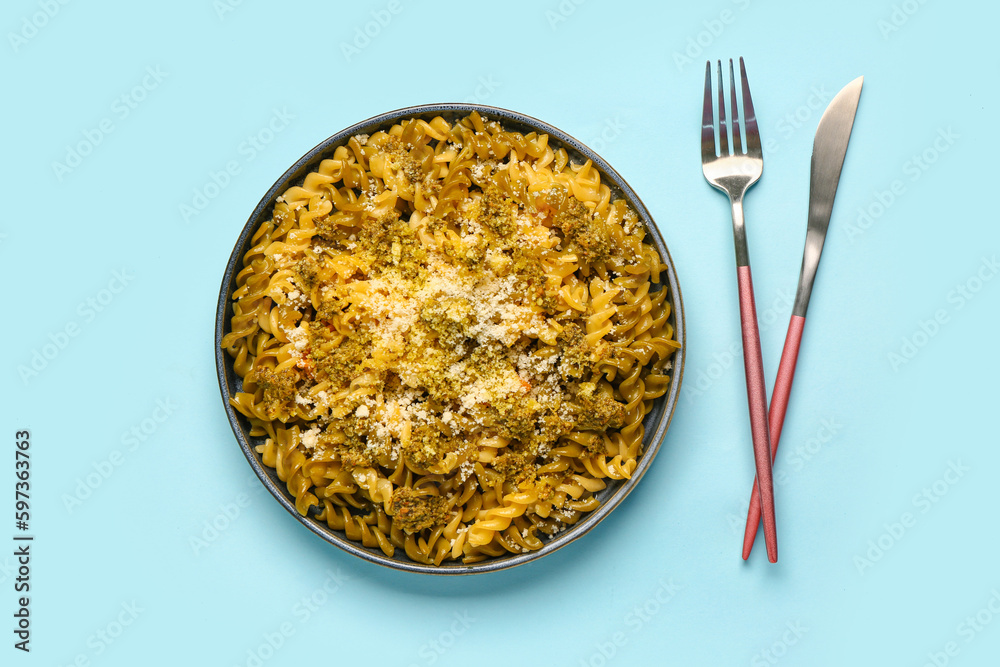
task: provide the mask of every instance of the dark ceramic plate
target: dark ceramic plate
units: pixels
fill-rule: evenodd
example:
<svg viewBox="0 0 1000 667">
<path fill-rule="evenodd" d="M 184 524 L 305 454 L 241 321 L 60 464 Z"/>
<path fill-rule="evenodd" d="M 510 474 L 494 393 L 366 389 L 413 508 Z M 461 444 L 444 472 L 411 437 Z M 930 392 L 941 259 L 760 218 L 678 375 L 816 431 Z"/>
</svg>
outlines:
<svg viewBox="0 0 1000 667">
<path fill-rule="evenodd" d="M 474 104 L 435 104 L 406 108 L 382 114 L 338 132 L 309 151 L 279 178 L 258 203 L 240 234 L 225 270 L 217 307 L 215 337 L 215 352 L 218 377 L 225 410 L 239 445 L 260 480 L 283 507 L 310 530 L 329 542 L 354 555 L 378 564 L 407 571 L 436 574 L 468 574 L 494 571 L 519 565 L 542 557 L 580 538 L 605 518 L 634 489 L 650 466 L 662 442 L 677 402 L 685 358 L 685 334 L 681 294 L 674 266 L 666 246 L 649 212 L 633 190 L 613 168 L 592 150 L 564 132 L 539 120 L 508 110 Z M 452 122 L 475 110 L 491 119 L 499 120 L 506 129 L 526 134 L 535 131 L 550 135 L 550 145 L 565 147 L 573 161 L 591 160 L 612 192 L 613 199 L 624 197 L 642 219 L 648 231 L 648 236 L 661 255 L 665 270 L 660 279 L 670 287 L 672 306 L 671 320 L 682 348 L 675 353 L 672 385 L 667 394 L 656 400 L 645 420 L 644 451 L 630 480 L 612 481 L 597 496 L 601 504 L 575 525 L 547 540 L 541 549 L 526 553 L 505 555 L 470 565 L 456 564 L 426 565 L 412 561 L 398 548 L 398 556 L 386 557 L 380 550 L 367 548 L 311 517 L 302 517 L 295 508 L 294 500 L 273 469 L 264 466 L 253 447 L 263 443 L 263 438 L 249 438 L 249 422 L 228 403 L 232 394 L 240 390 L 243 381 L 233 371 L 233 361 L 221 347 L 221 338 L 230 331 L 231 301 L 236 275 L 242 267 L 242 258 L 249 247 L 252 235 L 261 223 L 269 218 L 277 197 L 291 186 L 301 185 L 306 174 L 317 168 L 320 162 L 356 134 L 371 134 L 388 128 L 401 118 L 421 117 L 428 120 L 439 115 Z"/>
</svg>

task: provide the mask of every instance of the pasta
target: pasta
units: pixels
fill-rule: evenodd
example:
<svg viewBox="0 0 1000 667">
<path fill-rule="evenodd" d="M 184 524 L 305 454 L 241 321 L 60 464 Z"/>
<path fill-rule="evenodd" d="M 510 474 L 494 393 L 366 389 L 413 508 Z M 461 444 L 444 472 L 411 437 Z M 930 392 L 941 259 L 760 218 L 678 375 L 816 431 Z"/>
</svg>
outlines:
<svg viewBox="0 0 1000 667">
<path fill-rule="evenodd" d="M 276 200 L 271 218 L 257 228 L 236 279 L 230 332 L 221 340 L 243 385 L 230 401 L 251 423 L 250 435 L 265 438 L 256 450 L 287 486 L 299 512 L 391 557 L 400 549 L 413 561 L 435 565 L 454 560 L 470 563 L 505 554 L 531 551 L 599 505 L 595 495 L 610 481 L 630 478 L 643 451 L 643 416 L 670 387 L 675 341 L 667 286 L 660 286 L 661 260 L 634 210 L 613 195 L 590 161 L 577 165 L 544 134 L 511 132 L 474 112 L 459 121 L 408 119 L 370 136 L 356 135 Z"/>
</svg>

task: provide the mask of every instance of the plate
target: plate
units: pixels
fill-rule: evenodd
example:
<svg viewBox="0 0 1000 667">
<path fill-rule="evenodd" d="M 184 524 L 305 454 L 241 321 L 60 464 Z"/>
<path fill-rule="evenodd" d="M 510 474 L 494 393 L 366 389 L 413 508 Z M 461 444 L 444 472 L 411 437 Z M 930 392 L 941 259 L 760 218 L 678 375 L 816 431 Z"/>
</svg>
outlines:
<svg viewBox="0 0 1000 667">
<path fill-rule="evenodd" d="M 514 111 L 474 104 L 435 104 L 403 108 L 376 116 L 338 132 L 306 153 L 273 184 L 254 209 L 237 240 L 223 277 L 216 314 L 215 353 L 219 384 L 226 415 L 241 449 L 259 479 L 278 502 L 301 523 L 317 535 L 347 552 L 370 562 L 405 571 L 443 575 L 473 574 L 501 570 L 539 559 L 581 538 L 609 515 L 639 483 L 657 454 L 675 409 L 682 380 L 686 348 L 682 298 L 674 265 L 661 235 L 648 210 L 633 190 L 611 166 L 591 149 L 564 132 L 544 122 Z M 544 547 L 533 551 L 494 557 L 473 564 L 447 563 L 436 566 L 411 561 L 400 548 L 392 558 L 376 548 L 367 548 L 310 516 L 302 516 L 295 508 L 294 500 L 275 470 L 264 465 L 255 449 L 265 439 L 249 436 L 249 421 L 231 406 L 230 397 L 241 389 L 242 381 L 234 371 L 232 358 L 221 348 L 221 340 L 229 331 L 232 299 L 236 278 L 254 232 L 262 222 L 270 218 L 277 197 L 293 185 L 301 185 L 305 176 L 353 136 L 386 130 L 401 119 L 414 117 L 429 120 L 439 115 L 451 123 L 474 111 L 502 124 L 506 130 L 527 133 L 534 131 L 550 135 L 550 145 L 565 147 L 573 162 L 591 160 L 612 192 L 612 199 L 625 198 L 647 228 L 646 241 L 652 243 L 660 254 L 663 266 L 660 283 L 670 287 L 671 319 L 680 348 L 674 354 L 671 386 L 665 395 L 655 400 L 643 423 L 645 431 L 643 450 L 631 478 L 626 480 L 608 480 L 607 488 L 595 493 L 600 505 L 576 523 L 553 537 L 544 538 Z"/>
</svg>

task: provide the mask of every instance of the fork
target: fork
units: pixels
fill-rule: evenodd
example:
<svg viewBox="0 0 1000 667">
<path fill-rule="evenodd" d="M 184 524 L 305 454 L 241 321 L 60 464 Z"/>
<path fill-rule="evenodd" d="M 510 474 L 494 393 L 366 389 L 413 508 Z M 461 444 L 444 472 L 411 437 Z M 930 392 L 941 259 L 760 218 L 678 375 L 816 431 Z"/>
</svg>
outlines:
<svg viewBox="0 0 1000 667">
<path fill-rule="evenodd" d="M 705 86 L 701 143 L 703 172 L 710 184 L 728 195 L 732 210 L 743 349 L 751 430 L 768 559 L 773 563 L 777 562 L 777 549 L 767 399 L 743 211 L 743 198 L 748 188 L 760 178 L 763 164 L 761 143 L 742 56 L 739 60 L 744 116 L 742 131 L 745 137 L 746 152 L 743 151 L 733 61 L 729 60 L 733 152 L 729 149 L 722 63 L 718 60 L 718 109 L 719 121 L 717 127 L 713 117 L 712 80 L 711 61 L 706 62 Z M 716 130 L 718 130 L 718 151 L 716 144 Z"/>
</svg>

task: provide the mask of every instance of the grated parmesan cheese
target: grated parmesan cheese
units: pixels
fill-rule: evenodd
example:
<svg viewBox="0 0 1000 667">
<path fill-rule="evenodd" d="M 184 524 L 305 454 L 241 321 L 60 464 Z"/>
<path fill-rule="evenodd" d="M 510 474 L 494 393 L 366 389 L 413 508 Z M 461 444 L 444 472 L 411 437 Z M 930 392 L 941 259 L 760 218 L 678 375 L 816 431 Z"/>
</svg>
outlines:
<svg viewBox="0 0 1000 667">
<path fill-rule="evenodd" d="M 309 450 L 313 450 L 318 444 L 318 439 L 320 432 L 319 427 L 315 427 L 301 434 L 301 443 Z"/>
</svg>

